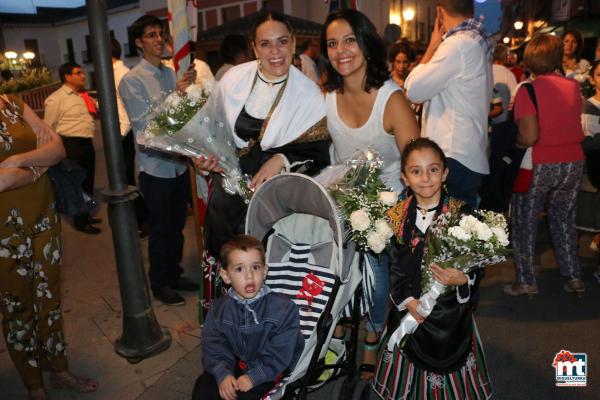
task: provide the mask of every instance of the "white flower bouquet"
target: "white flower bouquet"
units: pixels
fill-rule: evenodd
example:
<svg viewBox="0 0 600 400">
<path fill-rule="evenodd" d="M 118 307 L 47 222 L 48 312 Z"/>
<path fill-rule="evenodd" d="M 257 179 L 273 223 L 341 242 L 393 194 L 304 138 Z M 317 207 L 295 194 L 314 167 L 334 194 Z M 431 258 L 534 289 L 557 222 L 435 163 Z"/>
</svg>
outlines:
<svg viewBox="0 0 600 400">
<path fill-rule="evenodd" d="M 427 247 L 422 262 L 422 293 L 428 292 L 434 284 L 433 273 L 429 267 L 433 262 L 443 268 L 451 267 L 466 273 L 485 266 L 503 261 L 509 252 L 507 248 L 509 244 L 506 221 L 503 215 L 495 212 L 478 210 L 474 215 L 464 215 L 460 218 L 450 213 L 442 213 L 432 224 L 429 229 Z"/>
<path fill-rule="evenodd" d="M 379 254 L 389 245 L 393 232 L 385 217 L 385 211 L 397 202 L 397 194 L 386 187 L 379 177 L 382 163 L 378 154 L 371 149 L 356 154 L 341 170 L 336 181 L 325 184 L 338 206 L 344 219 L 345 225 L 354 241 L 360 249 L 373 252 Z"/>
<path fill-rule="evenodd" d="M 219 165 L 223 170 L 222 186 L 228 194 L 239 194 L 248 201 L 252 194 L 248 187 L 249 178 L 241 173 L 232 134 L 226 128 L 223 110 L 215 109 L 208 100 L 210 93 L 210 87 L 193 84 L 189 86 L 183 94 L 174 92 L 167 96 L 163 103 L 154 109 L 154 116 L 143 133 L 137 137 L 137 142 L 141 145 L 161 151 L 197 158 L 213 155 L 218 159 Z"/>
<path fill-rule="evenodd" d="M 177 135 L 177 133 L 205 104 L 210 94 L 209 90 L 195 84 L 191 84 L 183 94 L 176 91 L 169 94 L 164 101 L 161 108 L 155 111 L 155 115 L 148 125 L 145 133 L 154 137 L 166 135 L 170 137 Z"/>
<path fill-rule="evenodd" d="M 434 279 L 430 266 L 433 262 L 443 268 L 454 268 L 466 274 L 480 268 L 503 261 L 510 252 L 507 247 L 509 244 L 506 220 L 502 214 L 489 211 L 478 211 L 473 215 L 464 215 L 460 217 L 449 212 L 443 212 L 432 222 L 427 234 L 427 244 L 421 264 L 421 286 L 422 290 L 417 311 L 421 316 L 426 317 L 431 313 L 439 296 L 447 292 L 449 288 Z M 399 326 L 392 334 L 388 343 L 387 351 L 393 351 L 395 345 L 399 345 L 407 334 L 413 333 L 419 325 L 409 312 L 403 318 Z M 465 303 L 469 298 L 461 298 L 457 289 L 457 301 Z M 470 280 L 469 285 L 474 283 Z"/>
<path fill-rule="evenodd" d="M 581 94 L 584 98 L 588 98 L 594 95 L 594 86 L 591 79 L 591 69 L 592 65 L 585 60 L 581 60 L 578 64 L 576 70 L 571 73 L 567 75 L 567 78 L 571 78 L 577 81 L 580 85 Z"/>
</svg>

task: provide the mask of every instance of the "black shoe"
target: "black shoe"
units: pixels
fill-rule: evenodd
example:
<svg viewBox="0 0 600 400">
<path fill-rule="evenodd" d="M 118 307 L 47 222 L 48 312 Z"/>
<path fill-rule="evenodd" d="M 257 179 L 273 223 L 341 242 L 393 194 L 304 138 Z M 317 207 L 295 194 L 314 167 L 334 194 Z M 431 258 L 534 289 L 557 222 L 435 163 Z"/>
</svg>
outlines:
<svg viewBox="0 0 600 400">
<path fill-rule="evenodd" d="M 184 277 L 180 277 L 177 282 L 174 286 L 174 290 L 175 289 L 183 291 L 198 291 L 200 286 L 196 283 Z"/>
<path fill-rule="evenodd" d="M 102 219 L 98 218 L 95 218 L 90 216 L 88 220 L 89 223 L 92 224 L 98 224 L 102 223 Z"/>
<path fill-rule="evenodd" d="M 159 300 L 164 304 L 170 306 L 181 306 L 186 304 L 185 299 L 179 294 L 175 291 L 169 287 L 165 287 L 159 291 L 154 293 L 154 297 Z"/>
<path fill-rule="evenodd" d="M 81 232 L 88 234 L 99 234 L 101 233 L 101 229 L 94 226 L 89 223 L 84 224 L 86 225 L 80 226 L 75 226 L 75 229 Z"/>
</svg>

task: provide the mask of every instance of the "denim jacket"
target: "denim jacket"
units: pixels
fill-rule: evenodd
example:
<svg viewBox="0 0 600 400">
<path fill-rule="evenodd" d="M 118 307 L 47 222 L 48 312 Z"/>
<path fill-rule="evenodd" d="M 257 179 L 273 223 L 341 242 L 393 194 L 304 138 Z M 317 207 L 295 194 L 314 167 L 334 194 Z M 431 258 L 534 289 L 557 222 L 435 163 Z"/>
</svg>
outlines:
<svg viewBox="0 0 600 400">
<path fill-rule="evenodd" d="M 243 373 L 248 375 L 255 386 L 267 382 L 273 381 L 287 369 L 292 370 L 298 360 L 304 346 L 304 341 L 300 331 L 299 312 L 296 305 L 289 299 L 283 295 L 271 292 L 264 284 L 256 298 L 246 300 L 239 297 L 231 288 L 227 295 L 215 301 L 208 312 L 202 332 L 203 340 L 203 364 L 206 371 L 219 383 L 228 375 L 234 375 L 234 370 L 241 360 Z"/>
</svg>

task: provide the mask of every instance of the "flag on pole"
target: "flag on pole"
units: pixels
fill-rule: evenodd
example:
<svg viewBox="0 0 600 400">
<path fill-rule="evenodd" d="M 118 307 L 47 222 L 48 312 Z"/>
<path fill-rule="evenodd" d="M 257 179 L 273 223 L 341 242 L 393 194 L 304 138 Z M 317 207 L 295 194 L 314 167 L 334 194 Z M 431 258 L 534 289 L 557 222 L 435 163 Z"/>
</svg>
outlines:
<svg viewBox="0 0 600 400">
<path fill-rule="evenodd" d="M 188 27 L 187 4 L 187 0 L 167 0 L 168 12 L 168 19 L 172 38 L 173 56 L 172 54 L 174 69 L 179 80 L 190 64 L 190 32 Z"/>
<path fill-rule="evenodd" d="M 198 5 L 196 0 L 187 0 L 187 9 L 188 25 L 190 33 L 190 39 L 193 43 L 197 41 L 198 23 Z"/>
<path fill-rule="evenodd" d="M 331 12 L 341 8 L 352 8 L 358 10 L 359 10 L 359 0 L 325 0 L 325 3 L 329 3 L 329 12 Z"/>
</svg>

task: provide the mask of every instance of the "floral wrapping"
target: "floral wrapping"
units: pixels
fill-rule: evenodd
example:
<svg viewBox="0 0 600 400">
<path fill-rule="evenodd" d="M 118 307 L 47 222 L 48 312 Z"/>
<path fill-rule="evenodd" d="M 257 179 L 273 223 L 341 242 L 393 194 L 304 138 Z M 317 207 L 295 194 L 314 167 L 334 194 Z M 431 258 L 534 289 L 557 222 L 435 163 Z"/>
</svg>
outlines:
<svg viewBox="0 0 600 400">
<path fill-rule="evenodd" d="M 451 289 L 434 280 L 430 265 L 434 263 L 443 268 L 454 268 L 466 274 L 476 269 L 503 261 L 509 252 L 505 246 L 509 245 L 506 221 L 502 214 L 489 211 L 476 211 L 474 215 L 461 215 L 460 211 L 464 203 L 458 200 L 445 197 L 441 205 L 440 212 L 431 223 L 424 238 L 412 239 L 410 243 L 405 243 L 405 224 L 408 217 L 408 208 L 413 200 L 412 196 L 398 204 L 386 213 L 391 221 L 395 235 L 400 244 L 408 245 L 414 250 L 421 240 L 427 242 L 421 262 L 421 294 L 417 311 L 423 317 L 429 316 L 436 304 L 437 298 Z M 396 346 L 401 344 L 406 335 L 413 333 L 419 326 L 412 314 L 406 313 L 396 330 L 391 334 L 387 346 L 389 352 Z M 469 298 L 461 298 L 457 287 L 457 301 L 463 304 Z M 468 280 L 468 286 L 473 285 L 472 281 Z M 396 305 L 400 310 L 405 308 Z"/>
<path fill-rule="evenodd" d="M 219 167 L 223 169 L 222 186 L 228 194 L 239 194 L 246 199 L 250 198 L 252 193 L 247 186 L 248 178 L 242 175 L 240 168 L 232 133 L 226 128 L 224 112 L 214 107 L 214 102 L 208 102 L 210 92 L 196 85 L 190 85 L 184 94 L 173 93 L 169 95 L 161 106 L 153 111 L 155 116 L 143 133 L 137 137 L 137 142 L 141 145 L 158 150 L 195 158 L 213 155 L 217 157 Z"/>
<path fill-rule="evenodd" d="M 358 152 L 344 165 L 337 165 L 328 167 L 315 179 L 327 188 L 336 202 L 346 230 L 346 236 L 352 239 L 361 250 L 373 252 L 379 254 L 388 247 L 393 232 L 385 218 L 386 209 L 397 202 L 397 194 L 386 187 L 380 178 L 382 163 L 379 155 L 371 148 Z"/>
</svg>

